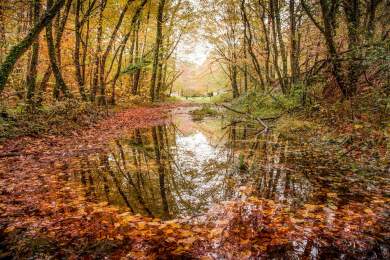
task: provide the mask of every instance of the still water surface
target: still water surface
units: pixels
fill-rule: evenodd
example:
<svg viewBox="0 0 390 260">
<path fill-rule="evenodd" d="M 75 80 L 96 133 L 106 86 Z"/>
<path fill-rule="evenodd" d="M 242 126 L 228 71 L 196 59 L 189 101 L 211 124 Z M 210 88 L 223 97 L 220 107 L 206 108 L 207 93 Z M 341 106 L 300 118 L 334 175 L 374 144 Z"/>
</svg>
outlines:
<svg viewBox="0 0 390 260">
<path fill-rule="evenodd" d="M 215 204 L 219 204 L 224 201 L 254 196 L 269 199 L 293 209 L 306 204 L 324 204 L 332 210 L 354 201 L 363 202 L 372 200 L 372 194 L 383 193 L 373 180 L 365 182 L 358 177 L 350 176 L 348 169 L 327 158 L 328 151 L 309 150 L 305 144 L 284 140 L 274 133 L 265 134 L 257 127 L 235 123 L 231 120 L 216 117 L 194 122 L 188 112 L 192 108 L 179 108 L 171 112 L 170 118 L 166 124 L 153 127 L 130 130 L 120 138 L 113 141 L 109 144 L 108 152 L 100 153 L 75 159 L 76 168 L 75 180 L 80 181 L 85 189 L 86 196 L 91 200 L 106 201 L 111 204 L 127 208 L 133 212 L 164 219 L 183 217 L 193 217 L 205 212 Z"/>
</svg>

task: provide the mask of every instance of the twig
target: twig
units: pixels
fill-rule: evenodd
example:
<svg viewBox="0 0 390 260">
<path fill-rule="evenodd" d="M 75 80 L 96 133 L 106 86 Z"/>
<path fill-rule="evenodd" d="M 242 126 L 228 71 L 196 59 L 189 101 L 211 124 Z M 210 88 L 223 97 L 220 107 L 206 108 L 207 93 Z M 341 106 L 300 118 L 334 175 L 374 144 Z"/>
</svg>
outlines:
<svg viewBox="0 0 390 260">
<path fill-rule="evenodd" d="M 265 123 L 262 119 L 257 117 L 256 119 L 255 117 L 256 121 L 257 121 L 264 127 L 265 131 L 268 131 L 269 128 L 267 124 L 265 124 Z"/>
<path fill-rule="evenodd" d="M 227 106 L 223 104 L 219 105 L 233 112 L 245 115 L 249 115 L 247 113 L 240 111 L 237 110 Z"/>
</svg>

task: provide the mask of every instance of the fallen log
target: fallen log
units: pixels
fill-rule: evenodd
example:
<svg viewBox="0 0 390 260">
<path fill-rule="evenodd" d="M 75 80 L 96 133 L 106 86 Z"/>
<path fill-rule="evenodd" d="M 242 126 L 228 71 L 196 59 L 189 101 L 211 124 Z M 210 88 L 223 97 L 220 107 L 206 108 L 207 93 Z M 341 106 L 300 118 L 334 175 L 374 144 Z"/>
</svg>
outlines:
<svg viewBox="0 0 390 260">
<path fill-rule="evenodd" d="M 0 154 L 0 158 L 4 158 L 13 157 L 20 156 L 21 154 L 22 153 L 12 152 L 8 152 L 10 153 L 6 153 Z"/>
</svg>

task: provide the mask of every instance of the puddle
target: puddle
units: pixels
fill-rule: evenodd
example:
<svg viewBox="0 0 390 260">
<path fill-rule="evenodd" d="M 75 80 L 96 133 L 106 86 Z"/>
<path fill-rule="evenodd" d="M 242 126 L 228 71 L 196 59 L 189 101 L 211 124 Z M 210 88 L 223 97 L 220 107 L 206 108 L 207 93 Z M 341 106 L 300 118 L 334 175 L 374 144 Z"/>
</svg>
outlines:
<svg viewBox="0 0 390 260">
<path fill-rule="evenodd" d="M 167 219 L 183 217 L 193 217 L 204 213 L 214 205 L 228 200 L 241 199 L 251 196 L 269 199 L 295 209 L 305 204 L 325 204 L 334 209 L 352 200 L 368 202 L 371 198 L 364 183 L 355 179 L 347 180 L 348 172 L 338 165 L 304 146 L 287 142 L 271 134 L 266 135 L 253 128 L 217 117 L 205 119 L 201 121 L 193 121 L 188 112 L 190 108 L 181 108 L 173 111 L 169 123 L 155 127 L 135 129 L 110 143 L 107 152 L 74 159 L 71 167 L 74 171 L 73 178 L 83 184 L 87 198 L 91 200 L 106 201 L 110 204 L 128 208 L 131 212 Z"/>
</svg>

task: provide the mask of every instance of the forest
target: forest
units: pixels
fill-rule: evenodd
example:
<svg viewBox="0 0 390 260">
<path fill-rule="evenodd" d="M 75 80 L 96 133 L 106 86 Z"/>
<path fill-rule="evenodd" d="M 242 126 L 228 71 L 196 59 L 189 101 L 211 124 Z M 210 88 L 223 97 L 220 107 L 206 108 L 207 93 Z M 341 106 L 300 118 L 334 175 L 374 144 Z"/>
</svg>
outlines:
<svg viewBox="0 0 390 260">
<path fill-rule="evenodd" d="M 0 0 L 0 259 L 358 259 L 390 259 L 390 244 L 390 0 Z"/>
</svg>

